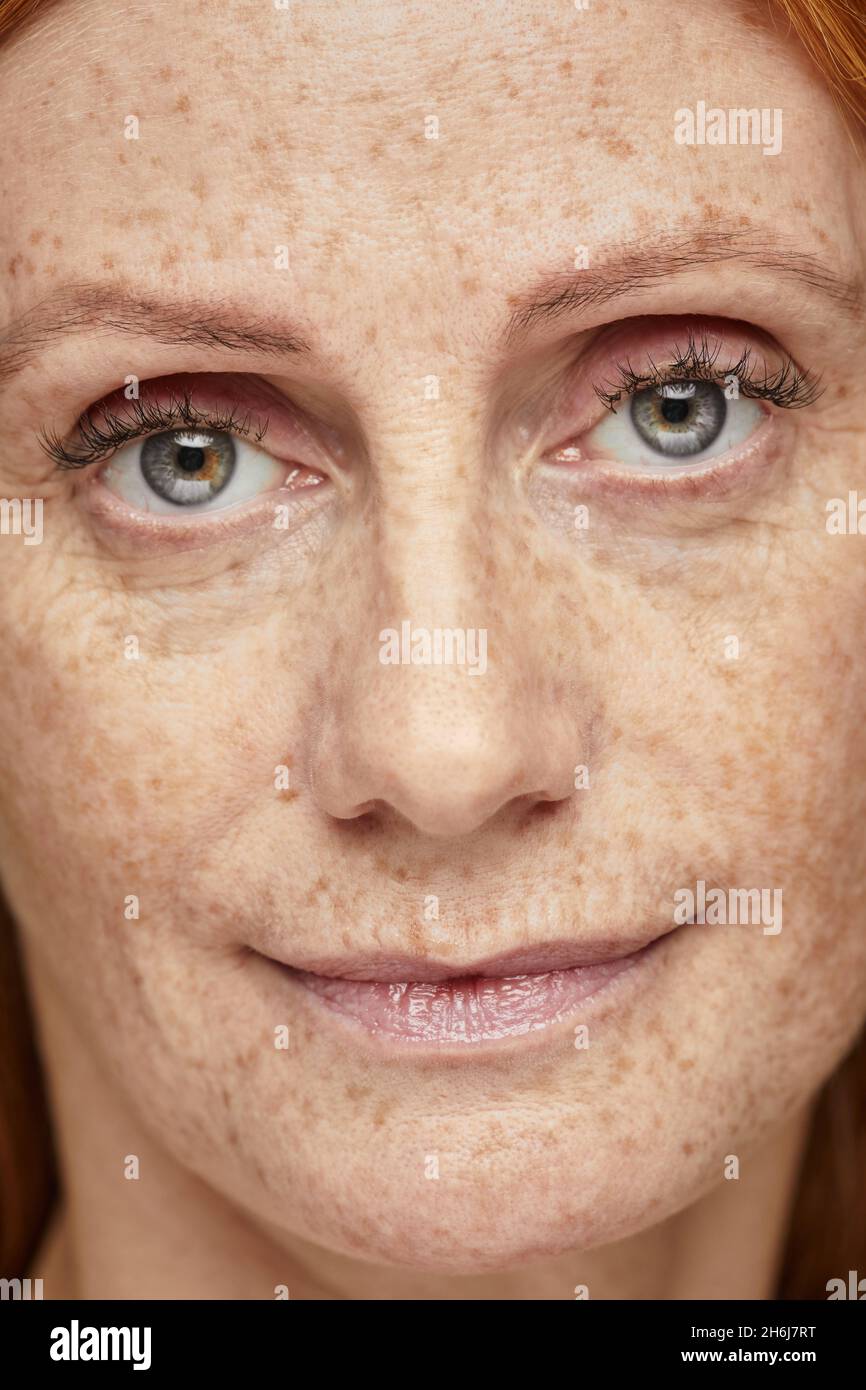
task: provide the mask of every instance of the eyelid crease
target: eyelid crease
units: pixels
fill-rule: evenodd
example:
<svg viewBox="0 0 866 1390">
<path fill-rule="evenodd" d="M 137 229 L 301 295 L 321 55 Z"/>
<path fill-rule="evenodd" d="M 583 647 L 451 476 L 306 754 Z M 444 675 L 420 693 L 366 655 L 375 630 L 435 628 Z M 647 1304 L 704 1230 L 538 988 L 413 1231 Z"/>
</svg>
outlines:
<svg viewBox="0 0 866 1390">
<path fill-rule="evenodd" d="M 74 440 L 69 447 L 55 432 L 41 431 L 39 438 L 40 447 L 61 470 L 78 469 L 106 459 L 119 448 L 148 434 L 184 427 L 199 428 L 245 436 L 252 435 L 259 444 L 267 432 L 268 422 L 252 427 L 253 411 L 240 412 L 233 406 L 228 412 L 195 407 L 190 393 L 173 395 L 164 403 L 136 397 L 128 401 L 129 411 L 115 413 L 109 406 L 102 404 L 84 410 L 76 423 Z"/>
<path fill-rule="evenodd" d="M 784 409 L 804 408 L 814 403 L 824 391 L 819 378 L 808 369 L 801 369 L 788 354 L 779 368 L 753 374 L 752 365 L 754 353 L 747 345 L 736 362 L 724 369 L 717 365 L 724 346 L 720 343 L 713 343 L 703 334 L 699 340 L 689 331 L 686 349 L 675 348 L 672 360 L 663 368 L 650 359 L 649 371 L 636 371 L 629 360 L 615 365 L 618 381 L 606 384 L 610 389 L 595 384 L 593 390 L 601 402 L 614 414 L 616 404 L 625 396 L 630 397 L 643 390 L 689 380 L 719 381 L 733 375 L 739 380 L 739 393 L 748 398 L 768 400 Z"/>
</svg>

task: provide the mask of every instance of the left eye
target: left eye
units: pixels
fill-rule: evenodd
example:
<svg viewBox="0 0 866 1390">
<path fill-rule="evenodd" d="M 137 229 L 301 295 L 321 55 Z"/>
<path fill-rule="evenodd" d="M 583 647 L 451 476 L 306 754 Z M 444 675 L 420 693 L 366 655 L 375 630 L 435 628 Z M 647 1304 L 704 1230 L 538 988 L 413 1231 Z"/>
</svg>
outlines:
<svg viewBox="0 0 866 1390">
<path fill-rule="evenodd" d="M 694 464 L 727 452 L 746 440 L 766 416 L 756 401 L 743 397 L 728 400 L 722 387 L 713 382 L 694 380 L 673 382 L 640 390 L 618 406 L 613 417 L 602 422 L 586 438 L 590 447 L 599 446 L 627 464 L 648 466 Z"/>
<path fill-rule="evenodd" d="M 102 473 L 102 481 L 109 490 L 140 510 L 166 514 L 181 509 L 194 512 L 223 510 L 280 485 L 287 467 L 235 435 L 203 428 L 174 430 L 153 435 L 125 446 L 117 452 Z"/>
</svg>

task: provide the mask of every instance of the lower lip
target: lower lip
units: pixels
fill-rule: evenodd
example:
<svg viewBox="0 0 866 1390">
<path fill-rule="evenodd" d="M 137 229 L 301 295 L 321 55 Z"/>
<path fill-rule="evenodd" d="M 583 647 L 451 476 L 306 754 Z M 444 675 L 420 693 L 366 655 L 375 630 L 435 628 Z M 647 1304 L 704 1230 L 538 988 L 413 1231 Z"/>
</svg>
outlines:
<svg viewBox="0 0 866 1390">
<path fill-rule="evenodd" d="M 538 974 L 507 977 L 474 977 L 435 982 L 396 983 L 352 980 L 293 971 L 293 978 L 330 1009 L 360 1024 L 368 1033 L 401 1043 L 452 1046 L 470 1046 L 528 1034 L 565 1020 L 624 973 L 635 968 L 655 943 L 641 950 L 613 961 Z"/>
</svg>

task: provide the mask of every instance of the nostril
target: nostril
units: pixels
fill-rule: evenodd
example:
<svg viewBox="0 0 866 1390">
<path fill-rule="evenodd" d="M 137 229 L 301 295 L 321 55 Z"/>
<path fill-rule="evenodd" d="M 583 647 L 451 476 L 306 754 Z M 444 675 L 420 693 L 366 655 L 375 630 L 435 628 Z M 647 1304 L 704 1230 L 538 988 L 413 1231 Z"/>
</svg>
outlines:
<svg viewBox="0 0 866 1390">
<path fill-rule="evenodd" d="M 529 806 L 529 814 L 536 820 L 553 816 L 557 813 L 565 798 L 545 798 L 547 799 L 538 800 Z"/>
</svg>

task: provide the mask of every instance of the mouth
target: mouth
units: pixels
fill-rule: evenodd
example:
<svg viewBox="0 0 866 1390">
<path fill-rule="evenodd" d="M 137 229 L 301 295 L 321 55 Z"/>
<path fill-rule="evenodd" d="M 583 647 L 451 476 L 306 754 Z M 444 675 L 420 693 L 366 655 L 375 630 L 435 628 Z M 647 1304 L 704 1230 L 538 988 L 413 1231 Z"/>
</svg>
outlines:
<svg viewBox="0 0 866 1390">
<path fill-rule="evenodd" d="M 598 941 L 580 945 L 560 942 L 461 965 L 411 958 L 331 959 L 280 967 L 318 1004 L 380 1039 L 411 1046 L 460 1048 L 529 1035 L 584 1014 L 592 1001 L 626 973 L 640 968 L 669 932 L 639 941 Z"/>
</svg>

